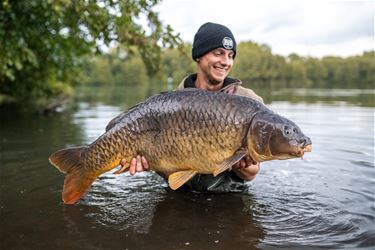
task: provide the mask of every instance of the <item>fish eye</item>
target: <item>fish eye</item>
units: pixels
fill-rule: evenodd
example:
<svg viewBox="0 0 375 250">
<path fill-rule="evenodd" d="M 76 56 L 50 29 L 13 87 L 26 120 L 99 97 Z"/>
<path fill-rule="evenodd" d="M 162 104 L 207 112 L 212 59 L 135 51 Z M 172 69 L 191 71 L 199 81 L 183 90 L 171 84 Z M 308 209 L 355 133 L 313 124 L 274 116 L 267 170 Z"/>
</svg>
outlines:
<svg viewBox="0 0 375 250">
<path fill-rule="evenodd" d="M 285 126 L 284 129 L 285 136 L 286 134 L 287 136 L 291 135 L 296 132 L 296 129 L 295 128 L 291 128 L 287 126 Z"/>
</svg>

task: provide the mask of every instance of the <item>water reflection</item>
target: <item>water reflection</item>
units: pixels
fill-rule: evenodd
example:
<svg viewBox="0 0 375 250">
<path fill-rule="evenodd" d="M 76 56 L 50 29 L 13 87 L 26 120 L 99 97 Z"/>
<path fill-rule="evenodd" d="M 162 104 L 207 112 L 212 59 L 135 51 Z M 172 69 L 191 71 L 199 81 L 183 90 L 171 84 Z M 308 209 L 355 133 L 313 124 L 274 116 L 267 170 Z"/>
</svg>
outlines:
<svg viewBox="0 0 375 250">
<path fill-rule="evenodd" d="M 47 162 L 48 155 L 61 147 L 88 144 L 103 133 L 105 127 L 111 118 L 149 95 L 153 90 L 140 92 L 140 88 L 127 89 L 123 88 L 105 89 L 85 89 L 95 97 L 86 97 L 83 90 L 75 105 L 63 113 L 48 117 L 37 117 L 33 115 L 20 113 L 9 107 L 0 110 L 0 249 L 200 249 L 307 248 L 372 248 L 375 244 L 375 200 L 374 123 L 373 92 L 351 91 L 335 96 L 333 92 L 298 90 L 289 97 L 289 90 L 281 90 L 266 98 L 270 108 L 296 122 L 313 140 L 313 152 L 300 159 L 263 163 L 259 176 L 249 184 L 248 192 L 240 194 L 211 195 L 169 191 L 163 179 L 152 173 L 145 173 L 132 177 L 127 174 L 115 176 L 110 173 L 101 176 L 82 200 L 75 206 L 62 205 L 61 198 L 63 176 Z"/>
<path fill-rule="evenodd" d="M 292 103 L 318 103 L 346 105 L 350 104 L 353 105 L 365 107 L 375 107 L 375 90 L 371 89 L 272 89 L 272 90 L 259 88 L 257 91 L 264 99 L 266 103 L 278 101 L 283 101 L 287 100 Z"/>
<path fill-rule="evenodd" d="M 0 125 L 0 249 L 54 249 L 65 235 L 60 209 L 58 205 L 60 201 L 60 185 L 63 180 L 61 174 L 51 167 L 47 160 L 48 155 L 55 150 L 64 146 L 82 143 L 84 136 L 82 129 L 73 123 L 71 113 L 67 112 L 51 117 L 41 117 L 26 113 L 21 113 L 13 107 L 7 106 L 0 109 L 1 120 Z"/>
<path fill-rule="evenodd" d="M 114 248 L 119 245 L 125 248 L 146 249 L 248 249 L 253 247 L 264 239 L 264 232 L 260 223 L 256 221 L 246 207 L 255 202 L 250 195 L 227 194 L 219 195 L 200 194 L 183 191 L 174 192 L 166 188 L 163 180 L 154 177 L 155 175 L 149 173 L 145 176 L 132 178 L 118 182 L 105 178 L 100 181 L 89 195 L 77 206 L 64 206 L 64 218 L 70 230 L 82 240 L 90 241 L 90 246 L 96 246 L 100 243 L 103 248 Z M 98 234 L 107 228 L 119 236 L 115 243 L 109 240 L 115 236 L 108 234 Z M 103 183 L 111 187 L 106 192 Z M 122 185 L 126 186 L 126 189 L 122 189 Z M 89 230 L 87 225 L 91 225 Z"/>
<path fill-rule="evenodd" d="M 181 249 L 185 248 L 202 249 L 247 249 L 252 248 L 264 239 L 264 232 L 260 223 L 257 222 L 251 214 L 245 212 L 245 205 L 243 201 L 242 195 L 227 194 L 219 195 L 210 195 L 186 193 L 182 191 L 178 192 L 168 191 L 165 199 L 161 202 L 157 206 L 148 239 L 160 246 L 159 249 Z M 170 235 L 167 242 L 164 242 L 160 235 Z"/>
</svg>

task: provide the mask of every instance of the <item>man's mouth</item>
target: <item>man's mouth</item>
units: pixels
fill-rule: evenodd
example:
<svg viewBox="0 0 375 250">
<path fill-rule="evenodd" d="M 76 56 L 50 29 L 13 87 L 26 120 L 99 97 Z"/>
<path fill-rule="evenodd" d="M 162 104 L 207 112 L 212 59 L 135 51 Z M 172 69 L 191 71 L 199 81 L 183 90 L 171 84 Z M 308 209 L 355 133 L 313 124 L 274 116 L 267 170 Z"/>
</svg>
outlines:
<svg viewBox="0 0 375 250">
<path fill-rule="evenodd" d="M 227 71 L 227 69 L 220 67 L 214 66 L 214 69 L 219 73 L 225 75 Z"/>
</svg>

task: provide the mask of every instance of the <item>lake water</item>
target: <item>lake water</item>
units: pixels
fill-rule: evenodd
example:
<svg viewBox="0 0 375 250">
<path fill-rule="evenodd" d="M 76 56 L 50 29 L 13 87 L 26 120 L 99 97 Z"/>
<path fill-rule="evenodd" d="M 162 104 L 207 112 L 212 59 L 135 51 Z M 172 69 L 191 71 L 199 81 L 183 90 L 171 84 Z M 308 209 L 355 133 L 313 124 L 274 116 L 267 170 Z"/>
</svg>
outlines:
<svg viewBox="0 0 375 250">
<path fill-rule="evenodd" d="M 307 153 L 303 159 L 265 162 L 261 164 L 261 171 L 255 180 L 248 183 L 247 192 L 239 194 L 202 194 L 183 191 L 171 191 L 163 179 L 151 172 L 138 174 L 132 178 L 128 173 L 121 175 L 105 174 L 98 179 L 86 196 L 75 205 L 62 205 L 61 192 L 64 176 L 48 163 L 47 157 L 56 150 L 65 147 L 90 143 L 102 133 L 109 120 L 119 113 L 155 92 L 140 87 L 131 89 L 101 88 L 78 89 L 75 103 L 64 112 L 51 116 L 39 116 L 17 112 L 13 108 L 3 107 L 0 111 L 0 249 L 277 249 L 282 248 L 371 249 L 375 248 L 374 102 L 375 92 L 371 90 L 295 90 L 259 91 L 270 108 L 296 122 L 313 141 L 313 152 Z"/>
</svg>

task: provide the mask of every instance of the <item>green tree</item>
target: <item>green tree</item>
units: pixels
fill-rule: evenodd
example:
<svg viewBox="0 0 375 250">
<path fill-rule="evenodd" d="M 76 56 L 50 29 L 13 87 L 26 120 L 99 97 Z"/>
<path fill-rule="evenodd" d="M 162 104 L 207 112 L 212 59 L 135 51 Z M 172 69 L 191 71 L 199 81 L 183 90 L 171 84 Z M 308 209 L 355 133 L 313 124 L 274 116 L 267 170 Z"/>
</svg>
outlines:
<svg viewBox="0 0 375 250">
<path fill-rule="evenodd" d="M 288 64 L 288 72 L 286 76 L 287 86 L 288 87 L 303 87 L 307 81 L 307 77 L 305 65 L 305 58 L 301 57 L 294 53 L 293 53 L 288 56 L 287 60 Z"/>
<path fill-rule="evenodd" d="M 292 88 L 374 88 L 375 78 L 375 56 L 374 51 L 366 52 L 361 55 L 346 58 L 336 57 L 325 57 L 321 59 L 312 57 L 302 57 L 296 54 L 291 54 L 287 57 L 273 54 L 268 46 L 249 42 L 243 42 L 238 45 L 238 54 L 235 59 L 231 75 L 242 80 L 245 86 L 258 90 L 267 89 L 263 96 L 273 90 L 287 87 Z M 178 48 L 162 49 L 161 65 L 156 75 L 149 77 L 146 73 L 146 68 L 137 49 L 132 49 L 133 53 L 126 53 L 119 48 L 115 48 L 111 53 L 96 56 L 86 67 L 86 83 L 98 85 L 142 85 L 150 94 L 162 89 L 167 91 L 167 77 L 172 76 L 174 88 L 178 85 L 183 78 L 196 70 L 196 64 L 191 57 L 191 44 L 187 44 Z"/>
<path fill-rule="evenodd" d="M 308 79 L 307 84 L 303 87 L 312 87 L 319 88 L 324 87 L 324 80 L 326 77 L 327 73 L 326 69 L 323 65 L 319 59 L 310 57 L 305 61 L 306 76 Z"/>
<path fill-rule="evenodd" d="M 191 53 L 192 45 L 187 43 L 184 47 L 181 46 L 178 50 L 176 49 L 165 49 L 162 58 L 162 69 L 163 75 L 160 76 L 163 82 L 167 82 L 167 75 L 173 78 L 175 88 L 179 84 L 182 79 L 188 75 L 194 73 L 196 70 L 196 62 L 192 60 Z"/>
<path fill-rule="evenodd" d="M 158 71 L 162 47 L 172 47 L 181 43 L 179 36 L 175 34 L 169 25 L 162 24 L 153 8 L 161 0 L 75 0 L 38 0 L 18 1 L 4 0 L 0 5 L 0 93 L 11 97 L 17 101 L 23 101 L 43 97 L 57 96 L 67 92 L 71 86 L 80 82 L 79 73 L 85 60 L 95 53 L 101 53 L 107 48 L 114 44 L 121 46 L 122 50 L 131 52 L 132 46 L 136 46 L 150 76 Z"/>
<path fill-rule="evenodd" d="M 285 79 L 285 72 L 287 66 L 285 60 L 282 56 L 273 55 L 270 47 L 264 44 L 262 45 L 250 41 L 244 42 L 238 44 L 238 54 L 235 59 L 235 64 L 233 68 L 232 74 L 237 77 L 243 80 L 246 84 L 265 86 L 271 86 L 273 81 L 279 81 Z"/>
<path fill-rule="evenodd" d="M 360 56 L 356 56 L 355 59 L 357 62 L 358 66 L 357 79 L 361 79 L 362 80 L 358 82 L 359 87 L 361 88 L 365 88 L 374 89 L 375 87 L 375 51 L 367 51 L 369 52 L 365 52 Z"/>
</svg>

